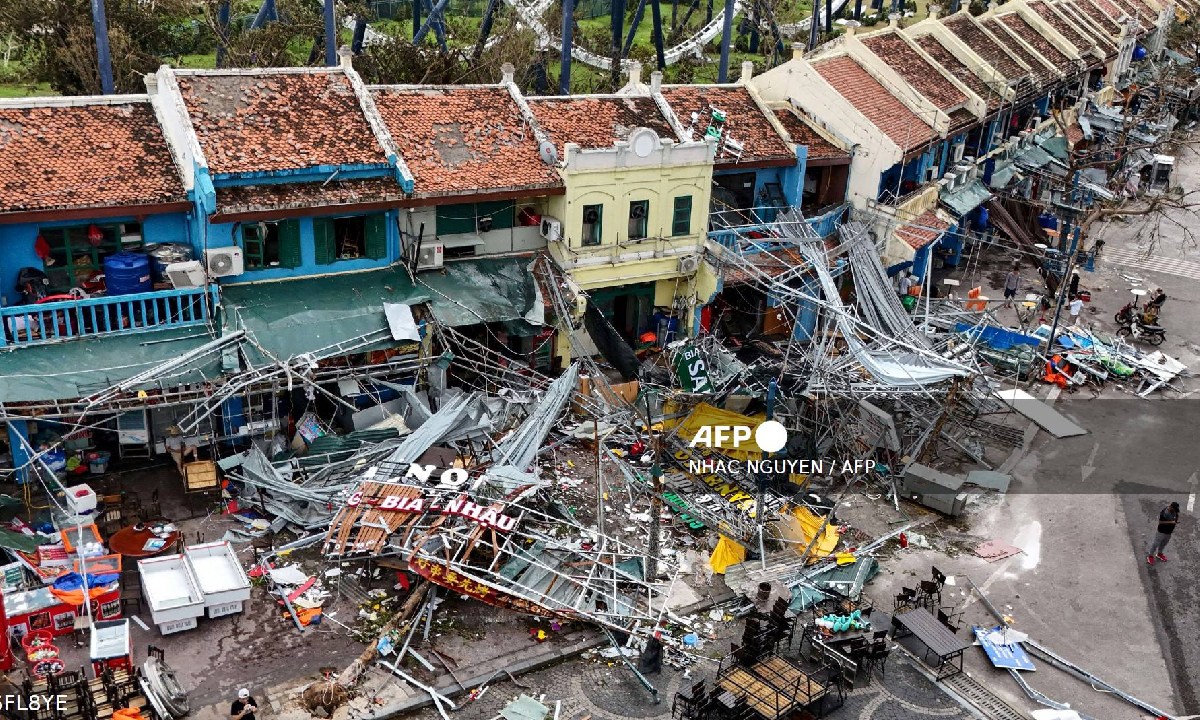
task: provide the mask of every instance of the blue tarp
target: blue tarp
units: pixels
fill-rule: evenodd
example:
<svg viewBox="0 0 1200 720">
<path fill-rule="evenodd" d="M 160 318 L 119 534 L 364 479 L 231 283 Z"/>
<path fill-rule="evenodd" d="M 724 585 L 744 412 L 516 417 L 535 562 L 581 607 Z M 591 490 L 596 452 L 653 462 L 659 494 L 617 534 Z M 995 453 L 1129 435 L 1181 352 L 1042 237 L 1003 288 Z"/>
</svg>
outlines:
<svg viewBox="0 0 1200 720">
<path fill-rule="evenodd" d="M 83 589 L 83 577 L 77 573 L 71 572 L 58 577 L 54 580 L 53 585 L 56 589 L 63 591 L 79 590 Z M 98 575 L 88 574 L 87 583 L 89 588 L 102 587 L 117 582 L 120 577 L 118 574 L 104 574 Z"/>
<path fill-rule="evenodd" d="M 997 327 L 989 326 L 978 327 L 959 322 L 955 328 L 955 332 L 973 335 L 996 350 L 1007 350 L 1018 344 L 1027 344 L 1038 348 L 1042 342 L 1037 338 Z"/>
</svg>

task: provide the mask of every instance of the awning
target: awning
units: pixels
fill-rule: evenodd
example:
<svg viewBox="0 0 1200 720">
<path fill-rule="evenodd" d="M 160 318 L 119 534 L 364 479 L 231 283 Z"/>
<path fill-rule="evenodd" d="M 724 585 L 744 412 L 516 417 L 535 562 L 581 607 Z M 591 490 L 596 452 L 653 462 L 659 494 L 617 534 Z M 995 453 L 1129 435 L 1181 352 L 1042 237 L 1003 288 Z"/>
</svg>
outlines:
<svg viewBox="0 0 1200 720">
<path fill-rule="evenodd" d="M 212 341 L 215 337 L 197 327 L 67 341 L 60 343 L 21 347 L 0 353 L 0 397 L 6 402 L 25 402 L 72 399 L 90 395 L 171 360 Z M 159 378 L 164 388 L 216 378 L 220 373 L 220 353 L 216 352 Z M 158 383 L 149 383 L 137 389 L 158 389 Z"/>
<path fill-rule="evenodd" d="M 1038 145 L 1031 145 L 1015 158 L 1016 164 L 1031 169 L 1038 169 L 1048 164 L 1052 159 L 1051 154 Z"/>
<path fill-rule="evenodd" d="M 934 210 L 926 210 L 913 220 L 898 227 L 894 232 L 895 239 L 899 241 L 891 244 L 897 247 L 896 257 L 892 258 L 893 262 L 913 258 L 916 251 L 921 249 L 937 241 L 951 225 L 937 216 Z M 905 254 L 906 249 L 908 254 L 904 257 L 899 257 Z"/>
<path fill-rule="evenodd" d="M 1061 136 L 1055 136 L 1044 141 L 1041 145 L 1042 149 L 1049 153 L 1053 157 L 1063 162 L 1067 162 L 1069 157 L 1068 138 Z"/>
<path fill-rule="evenodd" d="M 992 189 L 1002 189 L 1006 187 L 1014 177 L 1018 175 L 1017 168 L 1011 163 L 1007 163 L 1002 166 L 998 165 L 993 172 L 989 184 Z"/>
<path fill-rule="evenodd" d="M 433 315 L 445 325 L 460 326 L 489 322 L 524 320 L 540 326 L 544 321 L 544 306 L 527 257 L 471 260 L 447 263 L 441 272 L 417 273 L 415 285 L 406 271 L 398 267 L 359 273 L 348 273 L 296 280 L 226 286 L 222 291 L 227 327 L 244 329 L 272 355 L 281 360 L 320 351 L 329 356 L 350 352 L 363 352 L 405 344 L 392 339 L 383 304 L 430 305 Z M 255 366 L 269 364 L 269 359 L 248 347 L 246 352 Z"/>
<path fill-rule="evenodd" d="M 972 211 L 991 197 L 991 193 L 979 180 L 973 179 L 962 187 L 949 192 L 944 189 L 939 193 L 939 199 L 954 215 L 961 217 Z"/>
</svg>

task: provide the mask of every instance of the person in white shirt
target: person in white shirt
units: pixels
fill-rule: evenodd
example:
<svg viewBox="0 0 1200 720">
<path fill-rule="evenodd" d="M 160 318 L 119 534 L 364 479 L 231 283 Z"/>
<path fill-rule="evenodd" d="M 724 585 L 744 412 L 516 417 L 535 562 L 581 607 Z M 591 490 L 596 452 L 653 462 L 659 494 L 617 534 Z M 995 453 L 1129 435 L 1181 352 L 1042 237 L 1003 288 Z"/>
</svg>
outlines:
<svg viewBox="0 0 1200 720">
<path fill-rule="evenodd" d="M 914 280 L 909 271 L 905 270 L 899 281 L 899 294 L 902 296 L 908 295 L 911 287 L 914 282 Z"/>
<path fill-rule="evenodd" d="M 1069 310 L 1072 320 L 1072 326 L 1078 326 L 1081 316 L 1082 309 L 1084 304 L 1082 300 L 1077 296 L 1073 296 L 1069 304 Z"/>
</svg>

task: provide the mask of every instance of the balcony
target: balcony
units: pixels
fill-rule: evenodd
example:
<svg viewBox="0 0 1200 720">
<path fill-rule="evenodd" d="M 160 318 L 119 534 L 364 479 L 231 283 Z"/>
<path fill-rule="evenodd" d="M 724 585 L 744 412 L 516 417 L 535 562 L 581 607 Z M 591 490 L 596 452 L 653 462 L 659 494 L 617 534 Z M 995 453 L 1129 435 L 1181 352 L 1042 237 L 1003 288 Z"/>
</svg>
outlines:
<svg viewBox="0 0 1200 720">
<path fill-rule="evenodd" d="M 210 324 L 219 301 L 216 284 L 205 287 L 164 290 L 124 295 L 49 302 L 0 308 L 3 331 L 0 335 L 0 347 L 12 347 L 54 343 L 84 338 L 137 333 Z"/>
</svg>

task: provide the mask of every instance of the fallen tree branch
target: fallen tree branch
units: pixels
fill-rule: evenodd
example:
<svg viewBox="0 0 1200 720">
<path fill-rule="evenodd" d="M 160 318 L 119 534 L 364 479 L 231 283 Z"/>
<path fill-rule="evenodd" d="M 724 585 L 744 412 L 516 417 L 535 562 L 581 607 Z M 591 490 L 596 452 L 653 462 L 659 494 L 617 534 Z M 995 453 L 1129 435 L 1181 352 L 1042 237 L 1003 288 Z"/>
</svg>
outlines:
<svg viewBox="0 0 1200 720">
<path fill-rule="evenodd" d="M 410 618 L 421 605 L 430 587 L 429 581 L 421 580 L 416 583 L 401 609 L 383 628 L 379 633 L 379 637 L 385 636 L 397 628 Z M 353 661 L 339 677 L 338 682 L 344 686 L 349 687 L 355 685 L 364 670 L 378 655 L 378 642 L 371 644 L 358 658 Z"/>
</svg>

